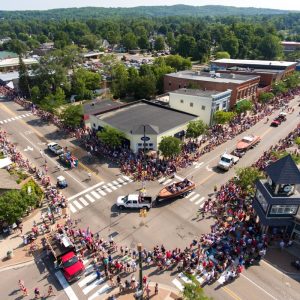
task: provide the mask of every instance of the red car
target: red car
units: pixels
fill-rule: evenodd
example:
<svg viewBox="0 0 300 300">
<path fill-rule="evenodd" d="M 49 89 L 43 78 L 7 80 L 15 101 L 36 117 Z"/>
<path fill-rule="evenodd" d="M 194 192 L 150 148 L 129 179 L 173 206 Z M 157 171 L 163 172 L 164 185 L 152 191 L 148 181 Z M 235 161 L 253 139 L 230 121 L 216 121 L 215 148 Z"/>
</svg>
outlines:
<svg viewBox="0 0 300 300">
<path fill-rule="evenodd" d="M 60 257 L 61 262 L 60 266 L 65 277 L 68 282 L 79 279 L 85 270 L 84 264 L 80 261 L 73 251 L 72 251 L 65 254 Z"/>
<path fill-rule="evenodd" d="M 277 127 L 281 124 L 282 120 L 278 117 L 276 118 L 271 122 L 270 126 L 275 127 Z"/>
</svg>

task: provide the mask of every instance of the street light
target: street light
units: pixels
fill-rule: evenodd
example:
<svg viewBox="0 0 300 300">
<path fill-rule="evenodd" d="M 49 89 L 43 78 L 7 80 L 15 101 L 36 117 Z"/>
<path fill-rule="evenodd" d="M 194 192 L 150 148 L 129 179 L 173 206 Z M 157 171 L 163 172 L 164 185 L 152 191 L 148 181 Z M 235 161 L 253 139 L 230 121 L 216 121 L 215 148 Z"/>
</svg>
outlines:
<svg viewBox="0 0 300 300">
<path fill-rule="evenodd" d="M 137 244 L 137 248 L 139 256 L 139 285 L 138 290 L 135 295 L 136 299 L 142 299 L 143 293 L 143 283 L 142 266 L 142 245 L 143 244 L 139 243 Z"/>
</svg>

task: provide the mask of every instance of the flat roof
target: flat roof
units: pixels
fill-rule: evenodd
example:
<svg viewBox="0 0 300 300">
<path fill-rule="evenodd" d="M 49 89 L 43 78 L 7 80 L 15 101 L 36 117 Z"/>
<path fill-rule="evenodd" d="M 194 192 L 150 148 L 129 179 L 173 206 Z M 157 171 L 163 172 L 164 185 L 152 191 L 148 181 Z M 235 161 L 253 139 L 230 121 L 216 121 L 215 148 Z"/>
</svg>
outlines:
<svg viewBox="0 0 300 300">
<path fill-rule="evenodd" d="M 284 45 L 296 45 L 300 46 L 300 42 L 292 41 L 282 41 L 281 44 Z"/>
<path fill-rule="evenodd" d="M 185 124 L 190 121 L 194 120 L 198 116 L 182 112 L 162 106 L 143 100 L 128 106 L 98 115 L 97 117 L 111 126 L 117 128 L 122 131 L 127 133 L 132 132 L 139 132 L 138 128 L 142 125 L 146 125 L 152 127 L 151 133 L 155 132 L 159 134 L 181 125 Z"/>
<path fill-rule="evenodd" d="M 231 74 L 224 73 L 220 73 L 220 77 L 213 76 L 213 74 L 209 74 L 208 72 L 202 72 L 187 70 L 188 71 L 184 71 L 167 74 L 165 75 L 167 76 L 179 78 L 183 78 L 187 79 L 203 81 L 221 83 L 233 83 L 240 84 L 252 79 L 259 78 L 259 76 L 255 75 L 248 75 L 234 74 L 234 76 Z"/>
<path fill-rule="evenodd" d="M 210 96 L 221 94 L 225 92 L 222 92 L 213 90 L 209 90 L 193 89 L 187 89 L 183 88 L 181 89 L 180 89 L 169 92 L 170 94 L 173 93 L 179 94 L 182 95 L 188 95 L 204 97 L 212 97 Z"/>
<path fill-rule="evenodd" d="M 224 69 L 220 69 L 220 71 L 231 71 L 248 72 L 259 73 L 263 74 L 266 73 L 271 74 L 269 73 L 276 74 L 284 72 L 284 70 L 278 69 L 265 69 L 249 68 L 234 66 Z M 218 72 L 219 72 L 219 70 L 215 71 Z"/>
<path fill-rule="evenodd" d="M 125 104 L 117 101 L 113 101 L 108 99 L 106 100 L 94 100 L 87 103 L 84 103 L 83 106 L 84 114 L 95 114 L 93 115 L 99 114 L 108 110 L 109 110 L 127 105 Z"/>
<path fill-rule="evenodd" d="M 2 80 L 6 82 L 18 79 L 19 77 L 19 72 L 17 71 L 13 71 L 11 72 L 0 72 L 0 80 Z M 29 76 L 32 76 L 33 75 L 30 69 L 28 72 Z"/>
<path fill-rule="evenodd" d="M 286 67 L 291 66 L 295 64 L 295 62 L 282 61 L 278 61 L 260 60 L 255 60 L 237 59 L 220 59 L 212 61 L 212 63 L 222 63 L 235 64 L 254 65 L 258 65 L 267 66 L 271 65 L 281 67 Z"/>
<path fill-rule="evenodd" d="M 0 60 L 0 68 L 9 67 L 18 66 L 19 64 L 19 58 L 12 58 L 8 59 Z M 25 65 L 29 65 L 38 63 L 38 61 L 36 59 L 32 58 L 26 58 L 28 59 L 23 59 L 23 61 Z"/>
</svg>

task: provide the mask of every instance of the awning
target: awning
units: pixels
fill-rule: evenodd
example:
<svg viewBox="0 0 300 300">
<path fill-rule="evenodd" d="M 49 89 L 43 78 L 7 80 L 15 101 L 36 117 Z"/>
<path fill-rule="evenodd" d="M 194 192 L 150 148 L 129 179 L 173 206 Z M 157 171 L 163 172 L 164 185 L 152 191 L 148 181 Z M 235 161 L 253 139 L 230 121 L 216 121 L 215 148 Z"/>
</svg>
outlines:
<svg viewBox="0 0 300 300">
<path fill-rule="evenodd" d="M 9 157 L 5 157 L 7 158 L 0 159 L 0 169 L 5 168 L 10 165 L 12 164 L 12 162 Z"/>
<path fill-rule="evenodd" d="M 12 89 L 14 89 L 14 85 L 12 81 L 11 81 L 7 83 L 6 86 Z"/>
</svg>

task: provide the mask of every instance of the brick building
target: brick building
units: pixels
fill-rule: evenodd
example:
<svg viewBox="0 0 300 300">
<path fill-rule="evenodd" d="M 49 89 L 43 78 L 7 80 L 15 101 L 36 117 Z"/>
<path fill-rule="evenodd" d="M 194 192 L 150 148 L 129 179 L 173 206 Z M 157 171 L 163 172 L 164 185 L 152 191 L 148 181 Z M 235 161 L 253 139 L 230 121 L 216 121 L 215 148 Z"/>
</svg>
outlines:
<svg viewBox="0 0 300 300">
<path fill-rule="evenodd" d="M 260 77 L 255 75 L 226 74 L 216 73 L 211 73 L 196 71 L 187 70 L 179 72 L 167 74 L 164 77 L 164 92 L 170 92 L 182 88 L 186 88 L 190 87 L 197 88 L 203 90 L 212 90 L 222 92 L 229 90 L 232 90 L 230 101 L 230 107 L 233 107 L 239 100 L 246 99 L 254 99 L 256 96 L 258 85 L 259 85 Z"/>
<path fill-rule="evenodd" d="M 283 47 L 283 51 L 287 53 L 296 51 L 300 51 L 300 42 L 292 41 L 282 41 L 281 44 Z"/>
</svg>

